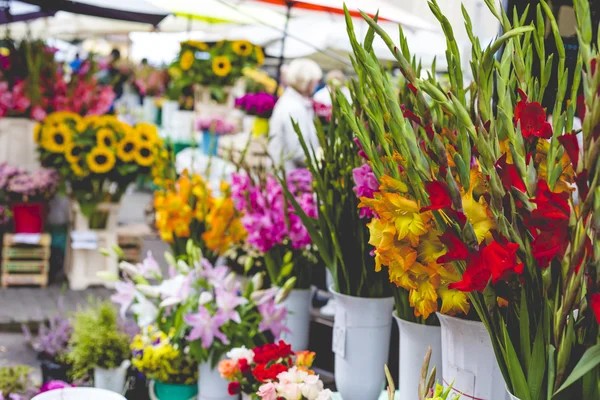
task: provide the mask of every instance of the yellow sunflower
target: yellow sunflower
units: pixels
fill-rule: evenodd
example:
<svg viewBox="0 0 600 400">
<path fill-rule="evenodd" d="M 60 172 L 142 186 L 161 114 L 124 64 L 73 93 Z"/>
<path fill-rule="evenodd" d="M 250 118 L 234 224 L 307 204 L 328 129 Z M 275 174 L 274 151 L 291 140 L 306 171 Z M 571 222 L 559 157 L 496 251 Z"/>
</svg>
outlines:
<svg viewBox="0 0 600 400">
<path fill-rule="evenodd" d="M 224 56 L 218 56 L 214 58 L 212 64 L 212 68 L 215 75 L 222 77 L 226 76 L 230 73 L 231 69 L 231 63 L 228 57 Z"/>
<path fill-rule="evenodd" d="M 116 141 L 115 135 L 114 131 L 111 130 L 107 128 L 102 128 L 97 132 L 96 137 L 97 145 L 100 146 L 109 147 L 109 148 L 113 147 Z"/>
<path fill-rule="evenodd" d="M 152 144 L 146 142 L 139 144 L 135 153 L 135 160 L 139 165 L 144 167 L 148 167 L 152 165 L 154 161 L 153 147 Z"/>
<path fill-rule="evenodd" d="M 62 124 L 56 127 L 50 127 L 47 132 L 44 130 L 43 137 L 42 146 L 48 151 L 54 153 L 63 153 L 65 150 L 68 144 L 72 139 L 72 130 L 66 125 Z"/>
<path fill-rule="evenodd" d="M 82 147 L 77 145 L 70 141 L 66 147 L 64 154 L 66 159 L 70 164 L 77 163 L 81 159 L 81 155 L 83 151 Z"/>
<path fill-rule="evenodd" d="M 117 154 L 118 158 L 125 162 L 130 162 L 134 161 L 137 151 L 137 146 L 138 148 L 137 142 L 133 136 L 127 136 L 117 144 Z"/>
<path fill-rule="evenodd" d="M 245 40 L 237 40 L 239 41 L 234 41 L 232 44 L 232 48 L 234 52 L 235 53 L 240 56 L 244 56 L 244 57 L 248 56 L 252 53 L 253 47 L 253 46 L 249 41 Z"/>
<path fill-rule="evenodd" d="M 194 55 L 192 51 L 190 50 L 186 50 L 182 55 L 180 61 L 180 66 L 182 70 L 187 71 L 192 67 L 194 60 Z"/>
<path fill-rule="evenodd" d="M 189 40 L 183 43 L 202 51 L 208 51 L 209 48 L 207 44 L 203 42 L 195 40 Z"/>
<path fill-rule="evenodd" d="M 55 112 L 47 116 L 43 123 L 54 125 L 58 125 L 68 121 L 68 122 L 72 122 L 76 124 L 82 120 L 81 116 L 73 112 L 65 111 L 58 111 L 60 112 Z"/>
<path fill-rule="evenodd" d="M 265 59 L 264 53 L 261 47 L 259 46 L 255 46 L 254 50 L 255 48 L 256 57 L 258 65 L 263 65 L 264 63 L 264 57 Z"/>
<path fill-rule="evenodd" d="M 100 146 L 92 149 L 92 151 L 88 154 L 86 158 L 87 164 L 90 170 L 95 173 L 100 174 L 106 173 L 110 171 L 114 166 L 116 162 L 116 158 L 113 152 L 109 148 Z"/>
<path fill-rule="evenodd" d="M 71 163 L 70 162 L 70 166 L 71 170 L 75 176 L 80 177 L 84 177 L 88 175 L 88 172 L 84 170 L 82 166 L 83 162 L 81 159 L 75 162 Z"/>
<path fill-rule="evenodd" d="M 42 127 L 41 123 L 37 123 L 34 128 L 34 133 L 33 131 L 34 136 L 34 140 L 36 144 L 40 144 L 41 143 L 42 135 Z"/>
<path fill-rule="evenodd" d="M 147 123 L 138 123 L 134 128 L 134 130 L 142 141 L 149 142 L 157 142 L 159 138 L 158 135 L 158 131 L 155 125 Z"/>
</svg>

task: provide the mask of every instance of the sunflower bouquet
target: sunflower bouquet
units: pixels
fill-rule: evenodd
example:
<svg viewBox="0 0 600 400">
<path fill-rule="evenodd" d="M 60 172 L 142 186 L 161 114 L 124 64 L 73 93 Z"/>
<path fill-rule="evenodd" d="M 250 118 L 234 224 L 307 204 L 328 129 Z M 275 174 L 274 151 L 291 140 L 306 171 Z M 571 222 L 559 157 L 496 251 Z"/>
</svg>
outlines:
<svg viewBox="0 0 600 400">
<path fill-rule="evenodd" d="M 261 47 L 254 45 L 246 40 L 230 41 L 222 41 L 210 45 L 201 41 L 189 40 L 181 43 L 181 48 L 178 56 L 168 69 L 171 78 L 170 89 L 171 97 L 177 98 L 191 86 L 198 85 L 211 88 L 214 95 L 220 94 L 223 87 L 232 86 L 238 79 L 242 77 L 244 68 L 260 65 L 264 62 L 264 54 Z"/>
<path fill-rule="evenodd" d="M 207 182 L 199 174 L 191 174 L 185 170 L 176 181 L 161 190 L 155 191 L 154 202 L 156 213 L 156 226 L 162 239 L 171 244 L 174 254 L 178 256 L 185 254 L 187 241 L 190 237 L 196 245 L 200 247 L 205 257 L 212 262 L 225 253 L 231 246 L 244 240 L 247 234 L 241 222 L 241 213 L 236 209 L 231 196 L 231 189 L 227 183 L 222 182 L 220 188 L 221 197 L 214 196 L 212 191 Z"/>
<path fill-rule="evenodd" d="M 534 25 L 525 25 L 526 16 L 510 18 L 490 1 L 485 1 L 506 32 L 484 50 L 472 30 L 471 20 L 465 12 L 465 25 L 472 44 L 472 83 L 465 88 L 460 54 L 450 24 L 434 0 L 428 3 L 448 38 L 447 60 L 451 87 L 446 91 L 433 74 L 419 79 L 402 28 L 398 46 L 373 19 L 363 15 L 372 29 L 362 45 L 354 35 L 351 17 L 347 17 L 348 29 L 354 52 L 353 61 L 359 79 L 354 88 L 364 113 L 357 115 L 343 98 L 339 98 L 347 121 L 358 138 L 372 170 L 380 182 L 391 182 L 363 204 L 372 206 L 380 222 L 370 226 L 377 257 L 389 268 L 402 262 L 407 285 L 414 265 L 418 262 L 421 240 L 441 241 L 440 251 L 429 252 L 439 267 L 450 263 L 459 280 L 448 284 L 448 289 L 467 293 L 470 305 L 486 327 L 508 390 L 520 399 L 545 399 L 598 398 L 600 297 L 600 250 L 598 237 L 600 214 L 600 153 L 598 91 L 600 80 L 597 65 L 600 58 L 593 32 L 588 1 L 576 0 L 577 34 L 580 46 L 579 61 L 571 75 L 565 69 L 565 48 L 550 7 L 542 0 L 537 7 Z M 374 32 L 382 38 L 396 58 L 411 94 L 412 104 L 401 104 L 398 96 L 371 49 Z M 540 104 L 554 68 L 558 84 L 553 103 L 546 108 Z M 554 37 L 557 53 L 546 57 L 546 32 Z M 404 256 L 412 254 L 410 262 L 394 257 L 385 261 L 382 254 L 390 250 Z M 422 279 L 443 280 L 444 270 L 440 269 Z M 405 244 L 417 245 L 416 257 L 409 249 L 400 251 Z M 532 74 L 530 67 L 534 62 L 540 65 L 539 75 Z M 582 120 L 582 129 L 574 128 L 575 115 Z"/>
<path fill-rule="evenodd" d="M 94 116 L 84 117 L 68 112 L 58 112 L 50 115 L 40 124 L 36 126 L 34 134 L 40 160 L 44 167 L 57 169 L 70 193 L 78 203 L 83 214 L 89 218 L 94 212 L 98 204 L 104 202 L 118 202 L 129 184 L 140 177 L 158 174 L 157 168 L 161 165 L 160 160 L 166 157 L 162 142 L 155 126 L 144 123 L 132 127 L 112 116 Z"/>
</svg>

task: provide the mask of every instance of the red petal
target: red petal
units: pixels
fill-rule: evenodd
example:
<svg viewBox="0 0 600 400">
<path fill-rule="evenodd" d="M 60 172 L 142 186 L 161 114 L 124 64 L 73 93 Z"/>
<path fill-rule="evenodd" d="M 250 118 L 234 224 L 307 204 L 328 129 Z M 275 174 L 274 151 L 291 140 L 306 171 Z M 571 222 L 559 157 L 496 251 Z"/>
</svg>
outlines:
<svg viewBox="0 0 600 400">
<path fill-rule="evenodd" d="M 600 293 L 595 293 L 590 296 L 590 306 L 592 309 L 595 315 L 598 322 L 599 324 L 600 322 Z"/>
<path fill-rule="evenodd" d="M 526 101 L 528 97 L 527 98 L 527 94 L 522 90 L 523 89 L 517 88 L 518 93 L 522 101 Z"/>
<path fill-rule="evenodd" d="M 536 133 L 535 131 L 534 134 L 538 137 L 546 139 L 550 139 L 553 135 L 553 129 L 551 124 L 545 121 L 542 125 L 541 129 Z"/>
<path fill-rule="evenodd" d="M 496 168 L 501 179 L 504 187 L 506 190 L 510 191 L 512 187 L 514 187 L 523 193 L 527 192 L 525 184 L 523 180 L 519 174 L 515 166 L 506 162 L 507 155 L 505 154 L 496 162 Z"/>
<path fill-rule="evenodd" d="M 447 247 L 447 253 L 437 259 L 437 263 L 441 264 L 457 260 L 464 260 L 468 258 L 469 252 L 467 247 L 457 235 L 450 229 L 448 229 L 439 237 L 440 241 Z"/>
<path fill-rule="evenodd" d="M 558 137 L 559 142 L 563 145 L 572 163 L 574 169 L 576 169 L 579 161 L 580 153 L 579 144 L 577 139 L 577 135 L 574 133 L 569 133 Z"/>
<path fill-rule="evenodd" d="M 409 83 L 408 82 L 408 87 L 413 93 L 414 94 L 416 95 L 418 91 L 418 90 L 413 84 Z"/>
<path fill-rule="evenodd" d="M 583 124 L 583 120 L 585 119 L 586 112 L 586 108 L 585 99 L 583 95 L 579 95 L 577 98 L 577 113 Z"/>
<path fill-rule="evenodd" d="M 595 58 L 591 60 L 591 72 L 592 76 L 595 75 L 597 63 L 597 59 Z"/>
<path fill-rule="evenodd" d="M 431 210 L 437 210 L 449 207 L 451 207 L 452 204 L 447 184 L 445 182 L 435 181 L 425 183 L 425 189 L 429 196 L 430 206 L 425 207 L 421 208 L 420 212 L 423 212 Z"/>
<path fill-rule="evenodd" d="M 575 181 L 577 185 L 579 191 L 579 195 L 582 200 L 586 199 L 589 192 L 588 178 L 588 174 L 587 170 L 584 169 L 582 172 L 575 177 Z"/>
</svg>

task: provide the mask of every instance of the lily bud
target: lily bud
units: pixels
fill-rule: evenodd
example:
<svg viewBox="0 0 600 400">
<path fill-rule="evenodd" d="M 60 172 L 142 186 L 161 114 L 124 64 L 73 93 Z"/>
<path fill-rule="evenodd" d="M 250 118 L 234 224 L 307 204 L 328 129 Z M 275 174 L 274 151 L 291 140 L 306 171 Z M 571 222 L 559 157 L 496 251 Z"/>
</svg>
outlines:
<svg viewBox="0 0 600 400">
<path fill-rule="evenodd" d="M 97 277 L 107 282 L 114 282 L 119 280 L 119 275 L 108 271 L 100 271 L 96 273 Z"/>
<path fill-rule="evenodd" d="M 115 244 L 115 245 L 112 246 L 112 249 L 113 251 L 119 259 L 125 258 L 123 257 L 125 256 L 124 252 L 121 247 Z"/>
<path fill-rule="evenodd" d="M 164 257 L 168 265 L 175 267 L 176 266 L 177 262 L 174 256 L 170 253 L 169 252 L 165 252 Z"/>
<path fill-rule="evenodd" d="M 213 301 L 214 297 L 210 292 L 206 291 L 200 294 L 199 301 L 199 305 L 202 306 L 212 301 Z"/>
<path fill-rule="evenodd" d="M 224 288 L 228 291 L 232 291 L 235 287 L 235 285 L 237 281 L 237 276 L 234 272 L 230 272 L 227 276 L 223 282 L 223 284 Z"/>
<path fill-rule="evenodd" d="M 181 303 L 182 301 L 183 300 L 177 297 L 171 297 L 162 301 L 159 305 L 160 308 L 163 308 L 173 306 Z"/>
<path fill-rule="evenodd" d="M 278 291 L 275 297 L 275 302 L 276 304 L 280 304 L 285 300 L 286 300 L 289 295 L 291 291 L 294 287 L 296 282 L 296 277 L 292 277 L 287 280 L 284 284 L 282 288 Z"/>
<path fill-rule="evenodd" d="M 257 303 L 262 299 L 265 293 L 265 291 L 263 290 L 257 290 L 253 292 L 252 292 L 250 296 L 250 299 L 253 301 L 251 302 Z"/>
<path fill-rule="evenodd" d="M 176 264 L 176 267 L 178 271 L 184 274 L 185 274 L 189 273 L 190 269 L 190 268 L 186 262 L 182 260 L 178 260 Z"/>
<path fill-rule="evenodd" d="M 133 279 L 134 279 L 139 275 L 140 275 L 139 269 L 134 265 L 130 263 L 125 261 L 121 261 L 119 264 L 119 268 Z"/>
<path fill-rule="evenodd" d="M 105 248 L 102 248 L 98 250 L 100 254 L 102 254 L 104 256 L 109 257 L 111 255 L 109 250 Z"/>
<path fill-rule="evenodd" d="M 258 272 L 260 273 L 256 273 L 252 278 L 251 281 L 253 285 L 253 288 L 256 292 L 256 290 L 260 290 L 262 288 L 264 281 L 264 272 Z"/>
<path fill-rule="evenodd" d="M 160 297 L 160 291 L 157 287 L 149 285 L 143 284 L 138 284 L 137 286 L 136 284 L 136 289 L 141 293 L 147 297 L 153 298 L 157 298 Z"/>
</svg>

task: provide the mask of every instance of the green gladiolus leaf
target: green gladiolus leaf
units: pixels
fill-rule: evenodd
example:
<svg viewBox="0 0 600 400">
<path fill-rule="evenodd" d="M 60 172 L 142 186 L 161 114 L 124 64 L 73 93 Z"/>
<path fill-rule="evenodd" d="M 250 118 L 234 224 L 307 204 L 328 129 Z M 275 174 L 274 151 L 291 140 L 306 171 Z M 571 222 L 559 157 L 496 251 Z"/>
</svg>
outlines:
<svg viewBox="0 0 600 400">
<path fill-rule="evenodd" d="M 557 394 L 564 390 L 574 383 L 600 364 L 600 344 L 596 344 L 588 349 L 581 358 L 569 376 L 562 385 L 554 394 Z"/>
</svg>

